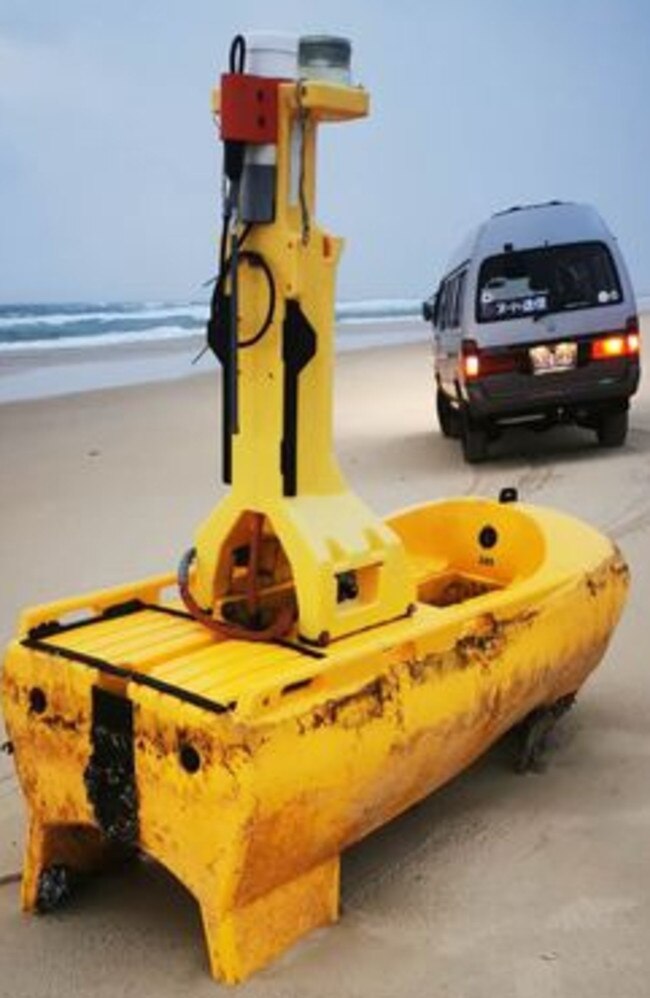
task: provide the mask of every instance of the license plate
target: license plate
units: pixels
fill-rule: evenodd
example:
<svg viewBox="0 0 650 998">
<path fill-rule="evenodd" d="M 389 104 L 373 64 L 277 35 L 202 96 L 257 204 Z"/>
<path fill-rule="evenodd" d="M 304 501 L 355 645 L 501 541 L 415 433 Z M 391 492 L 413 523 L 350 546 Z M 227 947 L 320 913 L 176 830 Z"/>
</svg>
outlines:
<svg viewBox="0 0 650 998">
<path fill-rule="evenodd" d="M 577 359 L 577 344 L 573 342 L 561 342 L 554 344 L 540 345 L 530 348 L 529 353 L 534 374 L 560 373 L 575 368 Z"/>
</svg>

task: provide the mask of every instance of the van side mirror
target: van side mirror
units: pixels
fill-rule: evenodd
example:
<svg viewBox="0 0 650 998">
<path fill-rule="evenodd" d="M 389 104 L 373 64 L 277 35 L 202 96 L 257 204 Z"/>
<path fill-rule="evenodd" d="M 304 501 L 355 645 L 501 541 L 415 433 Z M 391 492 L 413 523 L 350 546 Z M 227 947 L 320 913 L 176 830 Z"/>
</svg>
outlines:
<svg viewBox="0 0 650 998">
<path fill-rule="evenodd" d="M 433 311 L 430 300 L 427 300 L 422 303 L 422 313 L 423 319 L 427 322 L 432 321 L 433 317 Z"/>
<path fill-rule="evenodd" d="M 434 326 L 438 326 L 440 315 L 440 309 L 442 297 L 442 286 L 440 286 L 433 297 L 432 316 L 432 321 Z"/>
</svg>

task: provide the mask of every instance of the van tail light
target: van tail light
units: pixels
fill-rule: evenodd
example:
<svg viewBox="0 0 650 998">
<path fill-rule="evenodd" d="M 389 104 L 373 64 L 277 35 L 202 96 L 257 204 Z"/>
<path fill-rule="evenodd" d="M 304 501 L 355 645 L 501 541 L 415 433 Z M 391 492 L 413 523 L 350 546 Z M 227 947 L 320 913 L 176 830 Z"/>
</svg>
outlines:
<svg viewBox="0 0 650 998">
<path fill-rule="evenodd" d="M 636 316 L 632 316 L 627 321 L 625 331 L 600 336 L 590 342 L 590 355 L 592 360 L 598 360 L 638 356 L 640 352 L 640 336 L 638 326 L 638 320 Z"/>
<path fill-rule="evenodd" d="M 467 339 L 463 339 L 461 345 L 461 356 L 462 372 L 467 380 L 472 380 L 477 378 L 481 372 L 481 365 L 477 343 L 473 340 Z"/>
<path fill-rule="evenodd" d="M 509 372 L 517 370 L 520 366 L 518 353 L 510 350 L 479 350 L 478 346 L 474 340 L 463 340 L 461 347 L 462 370 L 466 380 L 475 380 L 480 377 Z"/>
</svg>

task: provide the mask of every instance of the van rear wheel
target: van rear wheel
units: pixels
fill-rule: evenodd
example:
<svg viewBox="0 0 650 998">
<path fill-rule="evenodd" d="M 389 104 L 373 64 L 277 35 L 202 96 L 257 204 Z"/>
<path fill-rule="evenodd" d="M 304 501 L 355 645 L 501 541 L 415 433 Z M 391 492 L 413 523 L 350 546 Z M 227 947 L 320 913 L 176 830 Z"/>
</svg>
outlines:
<svg viewBox="0 0 650 998">
<path fill-rule="evenodd" d="M 598 441 L 601 447 L 610 448 L 620 447 L 625 443 L 627 435 L 629 422 L 627 410 L 620 410 L 603 414 L 600 418 L 597 427 L 597 435 Z"/>
<path fill-rule="evenodd" d="M 445 437 L 457 439 L 461 435 L 460 416 L 457 410 L 454 409 L 447 395 L 438 386 L 436 397 L 436 407 L 438 420 L 441 431 Z"/>
<path fill-rule="evenodd" d="M 462 423 L 462 432 L 461 439 L 464 457 L 466 462 L 474 464 L 484 461 L 488 455 L 488 444 L 489 438 L 487 428 L 482 424 L 471 420 L 468 415 L 464 412 Z"/>
</svg>

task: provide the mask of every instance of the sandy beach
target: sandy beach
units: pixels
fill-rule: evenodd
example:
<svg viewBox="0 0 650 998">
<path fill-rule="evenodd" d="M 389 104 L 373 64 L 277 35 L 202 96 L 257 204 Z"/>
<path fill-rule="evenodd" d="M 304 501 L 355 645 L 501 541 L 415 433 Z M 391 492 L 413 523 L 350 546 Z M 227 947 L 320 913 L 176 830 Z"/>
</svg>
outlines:
<svg viewBox="0 0 650 998">
<path fill-rule="evenodd" d="M 336 384 L 336 436 L 341 465 L 353 485 L 380 514 L 426 499 L 465 494 L 495 496 L 502 486 L 515 485 L 523 500 L 550 505 L 585 518 L 613 536 L 631 564 L 633 583 L 630 603 L 607 656 L 557 733 L 545 773 L 514 777 L 506 744 L 496 747 L 466 774 L 346 854 L 343 865 L 343 915 L 338 925 L 311 936 L 239 990 L 246 998 L 394 998 L 612 998 L 646 998 L 650 992 L 650 689 L 647 656 L 650 573 L 650 392 L 647 381 L 633 404 L 628 445 L 620 451 L 601 451 L 588 431 L 561 428 L 543 436 L 514 431 L 498 443 L 493 460 L 476 468 L 464 465 L 458 444 L 440 436 L 434 416 L 430 355 L 425 343 L 348 352 L 339 357 Z M 219 496 L 219 384 L 213 372 L 198 376 L 0 405 L 0 546 L 4 575 L 0 614 L 0 639 L 8 641 L 20 607 L 174 568 L 197 524 Z M 0 754 L 0 998 L 103 997 L 122 995 L 205 998 L 225 991 L 209 978 L 198 913 L 192 900 L 166 873 L 149 863 L 90 884 L 68 909 L 48 918 L 27 918 L 19 912 L 18 889 L 24 818 L 10 758 Z"/>
</svg>

